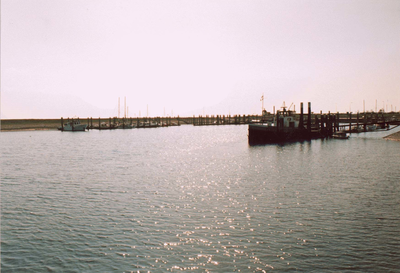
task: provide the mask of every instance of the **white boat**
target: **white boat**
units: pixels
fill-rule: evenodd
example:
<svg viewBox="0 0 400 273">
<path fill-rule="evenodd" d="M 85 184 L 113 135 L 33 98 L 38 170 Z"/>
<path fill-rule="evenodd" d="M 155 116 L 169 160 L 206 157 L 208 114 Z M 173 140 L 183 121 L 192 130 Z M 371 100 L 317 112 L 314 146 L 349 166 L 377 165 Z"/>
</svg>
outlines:
<svg viewBox="0 0 400 273">
<path fill-rule="evenodd" d="M 80 120 L 71 120 L 66 123 L 61 127 L 58 128 L 58 130 L 65 131 L 85 131 L 87 127 L 87 124 L 82 124 L 81 125 Z"/>
<path fill-rule="evenodd" d="M 332 136 L 333 138 L 338 139 L 348 139 L 349 137 L 346 132 L 342 131 L 339 131 L 335 133 Z"/>
<path fill-rule="evenodd" d="M 152 121 L 148 121 L 144 122 L 141 122 L 139 126 L 141 128 L 153 128 L 160 127 L 160 124 L 156 123 L 158 122 Z"/>
<path fill-rule="evenodd" d="M 121 123 L 123 124 L 119 124 L 117 127 L 117 129 L 131 129 L 136 128 L 136 125 Z"/>
<path fill-rule="evenodd" d="M 353 126 L 349 132 L 354 133 L 359 133 L 363 131 L 361 127 L 359 126 Z"/>
<path fill-rule="evenodd" d="M 94 129 L 103 130 L 107 130 L 116 129 L 119 127 L 115 124 L 111 123 L 111 126 L 110 124 L 105 122 L 101 122 L 100 125 L 101 126 L 94 126 Z"/>
</svg>

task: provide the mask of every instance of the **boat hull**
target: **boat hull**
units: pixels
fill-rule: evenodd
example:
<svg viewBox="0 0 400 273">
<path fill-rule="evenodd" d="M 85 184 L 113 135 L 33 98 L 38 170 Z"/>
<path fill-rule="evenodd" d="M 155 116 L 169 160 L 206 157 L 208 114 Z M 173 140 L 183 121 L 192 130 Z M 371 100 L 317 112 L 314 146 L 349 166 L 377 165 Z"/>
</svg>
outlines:
<svg viewBox="0 0 400 273">
<path fill-rule="evenodd" d="M 261 144 L 276 143 L 291 142 L 308 140 L 312 139 L 312 135 L 305 129 L 295 128 L 288 128 L 286 127 L 277 129 L 278 127 L 259 124 L 249 124 L 249 132 L 248 136 L 249 144 Z"/>
<path fill-rule="evenodd" d="M 332 137 L 332 138 L 337 139 L 348 139 L 349 137 L 346 132 L 342 131 L 340 131 L 338 132 L 333 134 Z"/>
<path fill-rule="evenodd" d="M 335 139 L 347 139 L 350 137 L 348 136 L 341 136 L 333 135 L 332 137 Z"/>
</svg>

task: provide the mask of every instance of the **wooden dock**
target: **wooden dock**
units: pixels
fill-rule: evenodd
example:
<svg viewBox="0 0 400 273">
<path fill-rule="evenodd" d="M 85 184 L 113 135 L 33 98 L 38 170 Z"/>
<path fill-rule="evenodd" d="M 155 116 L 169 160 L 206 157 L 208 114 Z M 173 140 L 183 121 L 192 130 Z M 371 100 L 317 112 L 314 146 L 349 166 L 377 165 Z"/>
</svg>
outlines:
<svg viewBox="0 0 400 273">
<path fill-rule="evenodd" d="M 88 129 L 122 129 L 145 128 L 167 127 L 172 126 L 179 126 L 183 124 L 188 124 L 196 126 L 228 125 L 236 125 L 247 124 L 255 122 L 262 122 L 262 116 L 252 115 L 236 115 L 232 116 L 228 115 L 215 115 L 207 116 L 179 117 L 163 117 L 123 118 L 111 117 L 106 119 L 102 118 L 87 118 Z M 82 123 L 83 119 L 81 119 Z"/>
<path fill-rule="evenodd" d="M 258 115 L 212 115 L 185 117 L 138 117 L 120 118 L 116 117 L 100 118 L 76 118 L 88 125 L 89 130 L 104 130 L 165 127 L 185 125 L 206 126 L 241 125 L 255 123 L 261 123 L 269 121 L 273 121 L 276 116 L 272 113 L 268 113 L 262 116 Z M 312 130 L 329 130 L 332 125 L 333 131 L 338 131 L 343 130 L 352 133 L 368 131 L 368 126 L 376 125 L 378 130 L 386 130 L 390 125 L 400 125 L 400 112 L 390 112 L 340 113 L 323 113 L 311 113 L 310 117 L 311 127 Z M 1 120 L 1 131 L 30 130 L 57 130 L 68 118 L 60 119 L 5 119 Z M 308 114 L 303 114 L 303 123 L 308 124 Z M 301 113 L 295 114 L 296 120 L 301 120 Z"/>
<path fill-rule="evenodd" d="M 269 113 L 265 115 L 209 115 L 202 115 L 190 117 L 151 117 L 119 118 L 115 117 L 111 118 L 87 118 L 88 129 L 122 129 L 145 128 L 150 128 L 176 126 L 187 124 L 195 126 L 239 125 L 257 123 L 264 123 L 275 119 L 276 115 Z M 376 125 L 378 129 L 386 129 L 391 125 L 396 125 L 400 124 L 400 113 L 368 113 L 339 113 L 333 114 L 329 112 L 325 113 L 319 113 L 303 114 L 301 113 L 295 114 L 296 120 L 300 120 L 300 124 L 310 125 L 310 130 L 317 131 L 330 135 L 334 132 L 343 130 L 347 132 L 359 132 L 368 131 L 368 126 L 372 125 Z"/>
</svg>

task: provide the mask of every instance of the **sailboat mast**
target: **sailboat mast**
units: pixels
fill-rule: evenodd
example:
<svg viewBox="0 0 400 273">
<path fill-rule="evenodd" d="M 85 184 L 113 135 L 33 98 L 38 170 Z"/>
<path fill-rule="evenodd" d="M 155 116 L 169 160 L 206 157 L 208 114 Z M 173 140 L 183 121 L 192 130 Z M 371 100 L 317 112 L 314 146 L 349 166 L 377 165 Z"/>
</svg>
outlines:
<svg viewBox="0 0 400 273">
<path fill-rule="evenodd" d="M 118 119 L 120 116 L 120 97 L 118 97 Z"/>
<path fill-rule="evenodd" d="M 127 115 L 126 114 L 126 95 L 124 98 L 124 117 L 125 119 Z"/>
</svg>

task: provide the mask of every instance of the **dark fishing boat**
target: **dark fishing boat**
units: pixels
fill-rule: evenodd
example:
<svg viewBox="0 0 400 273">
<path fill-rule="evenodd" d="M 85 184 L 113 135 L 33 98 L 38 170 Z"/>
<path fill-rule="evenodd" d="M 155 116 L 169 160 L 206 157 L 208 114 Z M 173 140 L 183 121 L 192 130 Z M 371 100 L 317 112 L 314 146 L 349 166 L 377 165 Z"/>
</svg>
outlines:
<svg viewBox="0 0 400 273">
<path fill-rule="evenodd" d="M 317 128 L 311 129 L 311 103 L 308 103 L 308 113 L 306 122 L 304 122 L 303 103 L 301 103 L 300 106 L 301 111 L 300 115 L 296 115 L 295 111 L 286 110 L 286 106 L 283 106 L 281 111 L 277 111 L 272 120 L 261 124 L 249 124 L 248 131 L 248 140 L 250 145 L 259 144 L 279 143 L 301 141 L 324 137 L 327 135 Z"/>
<path fill-rule="evenodd" d="M 296 120 L 294 115 L 294 111 L 287 111 L 284 107 L 282 111 L 278 111 L 273 121 L 261 124 L 249 124 L 248 139 L 250 144 L 275 143 L 285 142 L 306 140 L 311 138 L 311 134 L 303 126 L 299 126 L 300 122 Z"/>
</svg>

